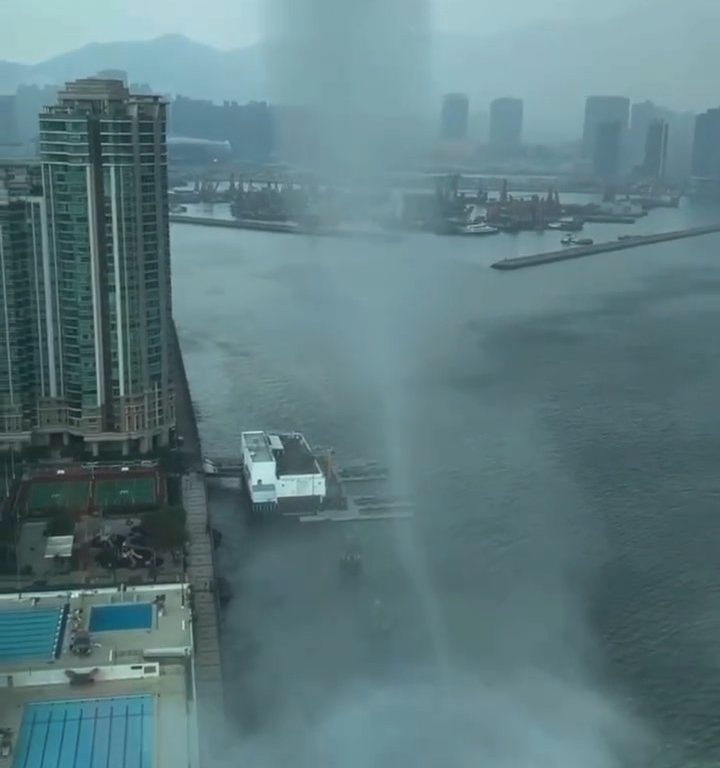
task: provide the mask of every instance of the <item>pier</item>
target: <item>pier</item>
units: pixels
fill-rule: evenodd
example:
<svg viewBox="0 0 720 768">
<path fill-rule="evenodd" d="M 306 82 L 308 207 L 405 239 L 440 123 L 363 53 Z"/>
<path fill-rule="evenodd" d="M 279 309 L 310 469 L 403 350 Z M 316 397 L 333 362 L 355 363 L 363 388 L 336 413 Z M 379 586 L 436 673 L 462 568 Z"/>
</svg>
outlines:
<svg viewBox="0 0 720 768">
<path fill-rule="evenodd" d="M 597 254 L 624 250 L 664 242 L 712 234 L 720 232 L 720 224 L 642 236 L 631 236 L 625 239 L 609 241 L 591 245 L 583 246 L 568 247 L 561 250 L 507 259 L 493 263 L 492 268 L 507 271 L 585 257 Z"/>
<path fill-rule="evenodd" d="M 302 228 L 295 222 L 285 221 L 272 221 L 245 219 L 224 219 L 209 217 L 192 216 L 181 214 L 169 214 L 169 223 L 175 223 L 236 229 L 267 231 L 279 233 L 290 233 L 303 232 Z"/>
<path fill-rule="evenodd" d="M 183 436 L 182 451 L 187 469 L 182 478 L 181 489 L 183 505 L 185 509 L 188 540 L 187 574 L 192 590 L 193 634 L 195 645 L 195 678 L 199 703 L 198 711 L 199 731 L 203 752 L 207 757 L 208 764 L 213 764 L 218 755 L 217 723 L 222 719 L 223 685 L 219 638 L 220 630 L 217 580 L 215 574 L 214 551 L 205 479 L 202 469 L 201 442 L 176 328 L 174 323 L 171 328 L 176 368 L 176 414 L 178 433 Z"/>
<path fill-rule="evenodd" d="M 364 239 L 372 241 L 393 242 L 402 238 L 398 232 L 386 231 L 382 230 L 344 227 L 330 227 L 319 225 L 305 225 L 292 221 L 272 221 L 248 219 L 225 219 L 209 217 L 191 216 L 183 214 L 169 214 L 170 223 L 224 228 L 229 229 L 259 231 L 286 234 L 298 234 L 338 238 Z"/>
</svg>

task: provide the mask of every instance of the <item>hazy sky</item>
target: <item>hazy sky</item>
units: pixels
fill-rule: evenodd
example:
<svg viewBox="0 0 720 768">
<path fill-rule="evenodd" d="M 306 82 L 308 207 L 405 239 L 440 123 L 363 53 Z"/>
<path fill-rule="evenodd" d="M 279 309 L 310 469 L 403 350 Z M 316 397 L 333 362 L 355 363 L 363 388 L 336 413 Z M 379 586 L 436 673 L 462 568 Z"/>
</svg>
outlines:
<svg viewBox="0 0 720 768">
<path fill-rule="evenodd" d="M 93 41 L 101 42 L 152 38 L 167 33 L 181 33 L 200 41 L 222 48 L 240 47 L 254 42 L 260 37 L 260 0 L 87 0 L 0 0 L 0 59 L 32 63 Z M 435 27 L 439 30 L 481 34 L 492 34 L 507 28 L 546 19 L 606 16 L 640 1 L 638 0 L 506 0 L 433 0 Z"/>
</svg>

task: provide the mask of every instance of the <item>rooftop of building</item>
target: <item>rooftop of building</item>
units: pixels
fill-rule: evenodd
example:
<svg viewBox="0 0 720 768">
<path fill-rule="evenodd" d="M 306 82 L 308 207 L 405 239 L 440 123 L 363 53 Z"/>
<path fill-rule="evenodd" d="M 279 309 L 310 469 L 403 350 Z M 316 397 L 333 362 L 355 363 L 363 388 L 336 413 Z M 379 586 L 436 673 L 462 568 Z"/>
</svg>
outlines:
<svg viewBox="0 0 720 768">
<path fill-rule="evenodd" d="M 69 768 L 111 764 L 128 768 L 169 768 L 179 765 L 197 766 L 197 726 L 192 664 L 193 643 L 188 595 L 185 585 L 170 584 L 138 587 L 47 593 L 0 594 L 0 734 L 15 760 L 14 765 L 38 768 L 48 765 Z"/>
<path fill-rule="evenodd" d="M 110 116 L 122 115 L 128 105 L 151 106 L 167 104 L 166 98 L 158 94 L 133 93 L 122 80 L 95 77 L 66 82 L 65 87 L 57 93 L 57 103 L 43 107 L 43 116 L 98 114 Z"/>
<path fill-rule="evenodd" d="M 273 457 L 268 438 L 268 436 L 265 432 L 257 431 L 250 431 L 241 433 L 241 441 L 244 447 L 248 451 L 253 462 L 269 462 L 273 461 Z"/>
<path fill-rule="evenodd" d="M 282 450 L 275 452 L 278 476 L 289 475 L 302 475 L 319 474 L 320 470 L 314 455 L 304 438 L 300 433 L 282 434 L 277 436 L 282 444 Z"/>
<path fill-rule="evenodd" d="M 303 475 L 320 474 L 321 470 L 311 449 L 301 433 L 268 433 L 257 431 L 255 432 L 242 432 L 242 442 L 249 452 L 252 462 L 275 462 L 278 477 L 290 475 Z"/>
</svg>

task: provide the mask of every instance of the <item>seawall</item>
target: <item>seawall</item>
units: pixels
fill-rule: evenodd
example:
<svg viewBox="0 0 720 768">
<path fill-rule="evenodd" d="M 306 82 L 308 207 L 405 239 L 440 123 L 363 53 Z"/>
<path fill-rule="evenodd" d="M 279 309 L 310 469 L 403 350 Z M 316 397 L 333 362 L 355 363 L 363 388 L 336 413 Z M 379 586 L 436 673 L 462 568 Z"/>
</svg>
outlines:
<svg viewBox="0 0 720 768">
<path fill-rule="evenodd" d="M 642 236 L 633 236 L 627 239 L 610 241 L 586 246 L 567 247 L 561 250 L 508 259 L 496 262 L 491 265 L 493 269 L 508 271 L 568 260 L 581 258 L 597 254 L 624 250 L 664 242 L 706 235 L 720 232 L 720 224 Z"/>
</svg>

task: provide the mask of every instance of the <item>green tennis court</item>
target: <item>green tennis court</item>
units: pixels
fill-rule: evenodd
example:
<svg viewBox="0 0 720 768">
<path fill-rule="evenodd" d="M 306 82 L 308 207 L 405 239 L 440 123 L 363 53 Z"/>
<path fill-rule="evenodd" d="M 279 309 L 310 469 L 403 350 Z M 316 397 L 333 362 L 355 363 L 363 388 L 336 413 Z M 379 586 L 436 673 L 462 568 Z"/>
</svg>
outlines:
<svg viewBox="0 0 720 768">
<path fill-rule="evenodd" d="M 73 481 L 31 482 L 27 500 L 27 508 L 29 512 L 54 508 L 64 508 L 74 510 L 78 510 L 87 508 L 90 495 L 90 480 L 71 480 Z"/>
<path fill-rule="evenodd" d="M 118 507 L 151 504 L 156 501 L 155 478 L 151 476 L 131 477 L 115 479 L 96 479 L 95 484 L 95 502 L 98 507 Z"/>
</svg>

